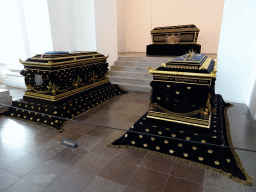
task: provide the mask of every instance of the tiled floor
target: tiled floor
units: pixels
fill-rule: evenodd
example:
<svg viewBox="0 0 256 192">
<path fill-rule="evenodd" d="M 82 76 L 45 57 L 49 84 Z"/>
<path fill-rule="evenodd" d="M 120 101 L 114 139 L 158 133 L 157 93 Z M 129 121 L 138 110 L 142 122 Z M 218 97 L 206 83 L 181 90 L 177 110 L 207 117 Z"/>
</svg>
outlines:
<svg viewBox="0 0 256 192">
<path fill-rule="evenodd" d="M 0 191 L 10 192 L 11 191 L 33 191 L 56 192 L 60 191 L 123 192 L 133 192 L 137 191 L 148 192 L 168 192 L 172 191 L 177 192 L 217 192 L 221 191 L 244 192 L 256 192 L 256 187 L 247 187 L 233 181 L 219 174 L 177 161 L 172 160 L 168 158 L 130 149 L 119 149 L 106 147 L 106 144 L 124 134 L 124 131 L 109 129 L 101 126 L 113 127 L 126 130 L 144 114 L 148 109 L 148 104 L 150 93 L 131 92 L 131 93 L 120 95 L 104 103 L 85 114 L 77 118 L 75 122 L 70 122 L 65 125 L 63 133 L 58 133 L 46 127 L 33 124 L 5 117 L 0 117 Z M 229 109 L 228 113 L 232 130 L 232 136 L 235 146 L 250 149 L 256 150 L 256 127 L 246 106 L 242 104 L 235 104 L 235 106 Z M 237 151 L 240 157 L 244 167 L 256 183 L 256 153 L 241 151 Z M 78 146 L 73 149 L 60 144 L 62 138 L 73 140 L 77 142 Z M 86 122 L 90 123 L 95 125 L 88 125 Z M 19 97 L 18 93 L 15 98 Z"/>
</svg>

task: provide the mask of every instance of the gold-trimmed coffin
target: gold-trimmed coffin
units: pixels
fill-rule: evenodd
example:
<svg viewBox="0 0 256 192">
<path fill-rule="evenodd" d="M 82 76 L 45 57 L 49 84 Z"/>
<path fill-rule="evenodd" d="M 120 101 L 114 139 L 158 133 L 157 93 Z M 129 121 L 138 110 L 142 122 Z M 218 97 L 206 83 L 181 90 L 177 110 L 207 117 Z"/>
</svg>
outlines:
<svg viewBox="0 0 256 192">
<path fill-rule="evenodd" d="M 153 77 L 154 81 L 172 82 L 177 83 L 195 84 L 198 85 L 211 85 L 212 79 L 215 78 L 216 78 L 217 69 L 217 65 L 218 59 L 215 59 L 214 62 L 215 62 L 213 70 L 210 74 L 204 73 L 192 73 L 188 72 L 172 71 L 163 71 L 159 70 L 149 67 L 149 73 L 153 74 Z M 166 66 L 167 65 L 163 63 L 162 66 Z"/>
<path fill-rule="evenodd" d="M 153 44 L 195 44 L 197 43 L 198 35 L 200 30 L 193 24 L 191 24 L 189 25 L 167 26 L 168 27 L 158 27 L 154 28 L 151 32 L 152 40 Z"/>
<path fill-rule="evenodd" d="M 108 68 L 108 64 L 105 60 L 109 57 L 96 52 L 77 52 L 79 53 L 57 54 L 38 54 L 33 57 L 29 58 L 25 61 L 19 61 L 24 65 L 24 69 L 21 73 L 25 78 L 25 83 L 27 87 L 27 91 L 25 93 L 25 97 L 29 97 L 34 98 L 52 101 L 57 101 L 72 95 L 83 91 L 100 85 L 109 82 L 107 78 Z"/>
<path fill-rule="evenodd" d="M 214 88 L 217 70 L 217 59 L 213 60 L 205 55 L 197 54 L 191 52 L 187 54 L 171 60 L 167 63 L 162 63 L 162 65 L 156 69 L 149 67 L 149 73 L 153 74 L 153 81 L 151 82 L 152 90 L 150 105 L 151 110 L 148 112 L 147 117 L 149 119 L 157 120 L 174 123 L 188 125 L 204 128 L 210 128 L 211 124 L 212 116 L 214 109 L 211 105 Z M 192 110 L 185 113 L 181 111 L 182 107 L 179 112 L 174 110 L 173 105 L 176 106 L 182 104 L 187 106 L 190 101 L 189 98 L 196 98 L 200 98 L 200 108 L 192 102 L 191 106 L 195 106 Z M 198 90 L 189 93 L 193 95 L 185 95 L 189 99 L 184 99 L 185 96 L 180 93 L 179 89 L 186 93 L 190 92 L 184 90 Z M 199 58 L 198 62 L 196 59 L 197 55 Z M 206 92 L 212 90 L 213 92 Z"/>
</svg>

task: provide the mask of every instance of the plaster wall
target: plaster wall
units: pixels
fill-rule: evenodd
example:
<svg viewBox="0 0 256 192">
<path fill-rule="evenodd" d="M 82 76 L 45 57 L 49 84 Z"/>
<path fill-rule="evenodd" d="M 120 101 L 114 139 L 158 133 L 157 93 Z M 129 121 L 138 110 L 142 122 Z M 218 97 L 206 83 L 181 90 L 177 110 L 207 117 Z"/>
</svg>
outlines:
<svg viewBox="0 0 256 192">
<path fill-rule="evenodd" d="M 95 17 L 96 39 L 96 47 L 97 51 L 105 55 L 109 55 L 108 61 L 109 65 L 110 66 L 114 64 L 114 61 L 116 61 L 118 56 L 117 41 L 117 1 L 115 0 L 110 1 L 106 0 L 96 0 L 94 1 L 95 11 Z"/>
<path fill-rule="evenodd" d="M 222 17 L 224 0 L 216 0 L 212 1 L 206 0 L 182 0 L 178 1 L 172 0 L 126 0 L 126 9 L 121 10 L 126 12 L 126 17 L 125 22 L 120 20 L 118 23 L 118 28 L 122 28 L 124 24 L 126 27 L 126 39 L 118 37 L 119 48 L 123 45 L 124 40 L 126 43 L 126 52 L 146 52 L 146 46 L 152 43 L 150 31 L 156 27 L 177 25 L 190 24 L 195 24 L 200 30 L 198 42 L 202 46 L 201 53 L 211 53 L 215 54 L 217 53 L 219 38 Z"/>
<path fill-rule="evenodd" d="M 36 1 L 30 0 L 24 0 L 26 1 L 22 1 L 23 7 L 24 16 L 24 20 L 23 27 L 27 28 L 23 30 L 25 30 L 27 34 L 23 34 L 26 39 L 26 40 L 25 44 L 27 52 L 27 57 L 31 57 L 37 54 L 43 53 L 47 51 L 52 50 L 52 46 L 51 31 L 49 22 L 49 18 L 48 7 L 47 1 L 41 0 Z"/>
<path fill-rule="evenodd" d="M 254 118 L 255 116 L 256 107 L 255 92 L 256 63 L 254 59 L 256 55 L 256 33 L 255 35 L 256 28 L 255 19 L 256 1 L 240 0 L 234 1 L 230 0 L 226 0 L 224 6 L 224 10 L 221 28 L 219 45 L 217 57 L 218 57 L 218 69 L 216 85 L 216 93 L 222 94 L 225 100 L 235 102 L 247 104 Z"/>
<path fill-rule="evenodd" d="M 119 53 L 123 53 L 126 52 L 126 1 L 124 0 L 117 0 L 117 31 L 118 47 L 118 51 Z"/>
</svg>

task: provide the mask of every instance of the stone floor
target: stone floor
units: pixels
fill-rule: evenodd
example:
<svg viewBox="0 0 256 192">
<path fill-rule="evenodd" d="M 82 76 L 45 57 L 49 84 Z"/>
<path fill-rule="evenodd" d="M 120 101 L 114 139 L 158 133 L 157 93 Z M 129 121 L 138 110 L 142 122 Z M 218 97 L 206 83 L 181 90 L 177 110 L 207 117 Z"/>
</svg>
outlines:
<svg viewBox="0 0 256 192">
<path fill-rule="evenodd" d="M 123 131 L 105 128 L 104 126 L 127 130 L 134 123 L 148 110 L 149 93 L 131 92 L 126 94 L 120 95 L 104 103 L 65 125 L 62 133 L 58 133 L 46 127 L 26 122 L 5 117 L 0 117 L 0 191 L 10 192 L 13 191 L 40 191 L 49 192 L 68 191 L 115 192 L 133 192 L 137 191 L 146 192 L 167 192 L 171 191 L 178 192 L 222 192 L 226 191 L 239 192 L 256 192 L 256 184 L 251 187 L 244 186 L 229 179 L 219 174 L 164 157 L 135 150 L 110 148 L 106 147 L 106 144 L 113 140 L 118 138 L 126 132 Z M 245 104 L 236 104 L 228 111 L 231 127 L 233 140 L 235 147 L 238 147 L 256 150 L 256 126 Z M 237 150 L 244 167 L 256 183 L 256 153 Z M 70 148 L 60 144 L 62 138 L 76 141 L 78 145 L 76 148 Z M 10 91 L 14 99 L 17 99 L 22 96 L 22 90 Z M 90 125 L 86 123 L 95 124 Z"/>
</svg>

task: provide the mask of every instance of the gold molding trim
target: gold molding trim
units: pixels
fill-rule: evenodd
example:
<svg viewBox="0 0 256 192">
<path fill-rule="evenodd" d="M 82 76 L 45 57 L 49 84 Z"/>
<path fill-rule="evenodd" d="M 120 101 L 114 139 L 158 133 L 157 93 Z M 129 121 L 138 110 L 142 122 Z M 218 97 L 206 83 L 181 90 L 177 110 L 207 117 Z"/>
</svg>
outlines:
<svg viewBox="0 0 256 192">
<path fill-rule="evenodd" d="M 48 63 L 32 62 L 28 62 L 24 61 L 21 63 L 25 66 L 27 66 L 46 67 L 50 68 L 53 67 L 57 67 L 58 65 L 58 67 L 62 65 L 66 66 L 69 65 L 80 65 L 81 62 L 83 62 L 83 64 L 88 63 L 95 60 L 98 61 L 104 60 L 102 61 L 104 61 L 108 58 L 104 56 L 105 57 L 90 58 L 78 60 L 65 61 L 56 63 L 54 63 L 50 60 L 49 62 L 48 60 Z"/>
<path fill-rule="evenodd" d="M 193 125 L 194 126 L 206 128 L 210 128 L 211 118 L 211 113 L 208 120 L 192 118 L 190 117 L 181 117 L 167 114 L 158 112 L 150 111 L 149 110 L 147 117 L 148 118 L 161 120 L 173 122 L 181 124 Z"/>
<path fill-rule="evenodd" d="M 75 94 L 79 93 L 92 88 L 106 83 L 110 82 L 109 79 L 106 79 L 104 80 L 87 85 L 83 87 L 78 88 L 64 93 L 54 96 L 49 95 L 45 95 L 26 91 L 24 96 L 30 97 L 33 98 L 42 99 L 50 101 L 57 101 L 63 99 L 72 95 Z"/>
<path fill-rule="evenodd" d="M 154 74 L 152 75 L 156 74 L 171 75 L 177 75 L 188 76 L 201 77 L 216 78 L 216 74 L 217 72 L 216 67 L 217 69 L 217 63 L 218 59 L 214 60 L 215 62 L 213 71 L 209 74 L 201 73 L 194 73 L 186 72 L 170 71 L 163 71 L 157 70 L 151 67 L 148 67 L 149 71 L 149 73 Z"/>
</svg>

